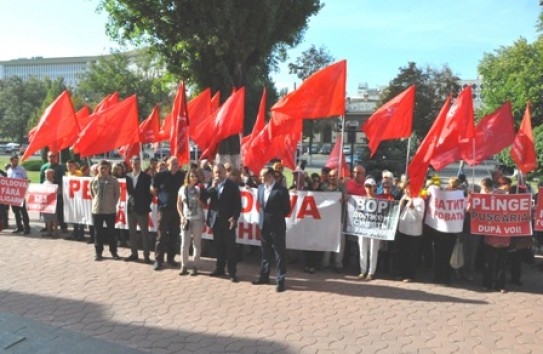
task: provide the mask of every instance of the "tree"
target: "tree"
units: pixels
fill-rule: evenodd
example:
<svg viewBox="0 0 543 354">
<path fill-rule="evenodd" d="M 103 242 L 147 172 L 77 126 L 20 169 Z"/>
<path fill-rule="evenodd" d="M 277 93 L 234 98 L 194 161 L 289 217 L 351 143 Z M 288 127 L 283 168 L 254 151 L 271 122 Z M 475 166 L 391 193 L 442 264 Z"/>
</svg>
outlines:
<svg viewBox="0 0 543 354">
<path fill-rule="evenodd" d="M 301 53 L 294 63 L 289 63 L 288 65 L 290 74 L 295 74 L 299 79 L 304 80 L 316 72 L 333 63 L 335 59 L 324 45 L 317 49 L 315 45 L 311 45 L 311 47 Z M 314 135 L 318 132 L 322 133 L 325 127 L 333 124 L 336 120 L 327 119 L 325 120 L 321 119 L 317 120 L 310 119 L 303 122 L 303 135 L 309 138 L 309 154 L 312 155 L 312 148 Z"/>
<path fill-rule="evenodd" d="M 297 45 L 301 40 L 310 16 L 315 15 L 323 6 L 319 0 L 226 0 L 204 1 L 178 0 L 101 0 L 99 8 L 109 14 L 109 20 L 106 29 L 110 37 L 121 43 L 131 43 L 140 46 L 148 46 L 162 55 L 169 71 L 179 78 L 184 78 L 190 86 L 200 90 L 208 87 L 215 91 L 220 90 L 224 100 L 233 87 L 247 86 L 249 74 L 253 82 L 257 77 L 264 81 L 269 80 L 269 70 L 273 69 L 284 53 L 285 48 Z M 258 102 L 262 87 L 257 92 L 247 90 L 247 102 Z"/>
<path fill-rule="evenodd" d="M 164 74 L 164 70 L 158 57 L 145 50 L 141 50 L 122 54 L 115 53 L 109 57 L 105 57 L 93 65 L 83 77 L 76 90 L 77 95 L 84 98 L 85 102 L 92 106 L 96 105 L 107 95 L 117 90 L 120 97 L 125 98 L 137 93 L 140 118 L 145 119 L 157 103 L 166 108 L 171 102 L 170 94 L 175 85 L 170 76 Z"/>
<path fill-rule="evenodd" d="M 459 77 L 453 74 L 452 70 L 446 65 L 441 68 L 435 68 L 428 66 L 423 69 L 418 67 L 415 62 L 409 62 L 406 67 L 401 67 L 397 76 L 390 81 L 389 85 L 381 94 L 378 106 L 382 105 L 414 84 L 416 85 L 415 106 L 413 118 L 413 129 L 414 135 L 411 146 L 410 157 L 416 152 L 418 138 L 423 139 L 434 121 L 447 97 L 451 94 L 455 95 L 460 92 Z M 384 167 L 391 169 L 398 173 L 405 171 L 405 158 L 407 147 L 407 140 L 392 140 L 381 143 L 373 159 Z"/>
<path fill-rule="evenodd" d="M 534 135 L 543 133 L 540 129 L 535 128 L 543 124 L 543 83 L 540 79 L 543 75 L 543 35 L 538 38 L 534 43 L 528 43 L 526 39 L 522 38 L 516 41 L 510 46 L 504 46 L 491 53 L 486 53 L 478 66 L 478 70 L 482 77 L 482 90 L 481 94 L 484 98 L 484 106 L 481 113 L 486 114 L 496 109 L 507 100 L 511 100 L 515 122 L 518 127 L 523 116 L 527 101 L 531 100 L 532 118 L 532 125 L 534 129 Z M 508 166 L 513 167 L 514 163 L 509 155 L 509 148 L 498 154 L 498 159 Z M 540 144 L 535 146 L 539 156 L 542 150 Z M 537 140 L 542 138 L 533 136 Z"/>
<path fill-rule="evenodd" d="M 24 81 L 19 77 L 12 77 L 0 83 L 0 126 L 3 136 L 8 137 L 21 144 L 25 141 L 27 134 L 29 122 L 35 112 L 41 105 L 46 95 L 46 87 L 45 82 L 32 77 Z"/>
</svg>

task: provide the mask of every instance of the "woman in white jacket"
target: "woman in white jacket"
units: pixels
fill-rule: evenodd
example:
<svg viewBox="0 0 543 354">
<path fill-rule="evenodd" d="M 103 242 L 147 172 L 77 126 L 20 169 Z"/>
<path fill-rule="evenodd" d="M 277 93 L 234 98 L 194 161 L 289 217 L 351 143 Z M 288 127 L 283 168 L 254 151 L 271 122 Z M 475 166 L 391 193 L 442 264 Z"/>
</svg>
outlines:
<svg viewBox="0 0 543 354">
<path fill-rule="evenodd" d="M 404 282 L 409 282 L 413 280 L 416 273 L 417 261 L 420 255 L 420 243 L 423 227 L 423 221 L 425 209 L 425 204 L 423 199 L 417 196 L 413 198 L 410 191 L 409 180 L 404 187 L 404 194 L 400 201 L 401 209 L 397 237 L 400 252 L 399 255 L 400 267 L 401 271 L 400 275 Z"/>
</svg>

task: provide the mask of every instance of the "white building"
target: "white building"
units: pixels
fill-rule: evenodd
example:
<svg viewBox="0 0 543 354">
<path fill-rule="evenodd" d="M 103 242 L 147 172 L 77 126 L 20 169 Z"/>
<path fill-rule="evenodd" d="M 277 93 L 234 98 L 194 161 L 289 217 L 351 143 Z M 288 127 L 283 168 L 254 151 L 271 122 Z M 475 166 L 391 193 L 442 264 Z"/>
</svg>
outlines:
<svg viewBox="0 0 543 354">
<path fill-rule="evenodd" d="M 34 57 L 29 59 L 25 58 L 6 61 L 0 61 L 0 80 L 6 79 L 17 76 L 25 80 L 31 77 L 34 77 L 40 80 L 47 78 L 54 80 L 60 77 L 64 78 L 64 82 L 68 87 L 75 88 L 80 80 L 83 74 L 87 72 L 92 64 L 96 63 L 102 56 L 88 56 L 84 57 L 68 57 L 52 58 Z"/>
<path fill-rule="evenodd" d="M 475 111 L 476 110 L 480 108 L 481 108 L 482 102 L 481 89 L 482 91 L 482 80 L 479 78 L 472 80 L 461 80 L 457 83 L 459 83 L 461 87 L 461 89 L 465 89 L 468 85 L 471 86 L 473 98 L 473 103 Z"/>
</svg>

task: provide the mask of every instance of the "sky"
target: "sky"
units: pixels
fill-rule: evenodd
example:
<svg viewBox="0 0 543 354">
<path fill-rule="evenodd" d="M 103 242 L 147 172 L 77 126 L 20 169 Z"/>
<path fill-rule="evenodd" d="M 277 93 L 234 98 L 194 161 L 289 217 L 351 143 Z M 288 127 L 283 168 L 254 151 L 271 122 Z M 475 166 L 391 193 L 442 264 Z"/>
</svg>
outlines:
<svg viewBox="0 0 543 354">
<path fill-rule="evenodd" d="M 289 61 L 293 61 L 313 44 L 319 47 L 324 46 L 337 60 L 348 59 L 347 90 L 349 96 L 355 96 L 358 85 L 366 83 L 371 87 L 387 85 L 409 61 L 414 61 L 419 66 L 441 67 L 446 64 L 462 79 L 477 79 L 477 66 L 485 52 L 492 52 L 502 46 L 510 45 L 522 36 L 532 43 L 537 37 L 536 24 L 541 8 L 538 0 L 458 0 L 452 1 L 418 0 L 414 1 L 396 0 L 324 0 L 325 6 L 316 16 L 312 17 L 302 43 L 289 51 Z M 99 0 L 0 0 L 0 61 L 38 56 L 49 57 L 99 55 L 108 53 L 119 45 L 108 39 L 105 33 L 106 14 L 95 12 Z M 278 88 L 287 87 L 291 89 L 298 80 L 288 73 L 287 65 L 283 64 L 279 73 L 274 73 L 273 77 Z"/>
</svg>

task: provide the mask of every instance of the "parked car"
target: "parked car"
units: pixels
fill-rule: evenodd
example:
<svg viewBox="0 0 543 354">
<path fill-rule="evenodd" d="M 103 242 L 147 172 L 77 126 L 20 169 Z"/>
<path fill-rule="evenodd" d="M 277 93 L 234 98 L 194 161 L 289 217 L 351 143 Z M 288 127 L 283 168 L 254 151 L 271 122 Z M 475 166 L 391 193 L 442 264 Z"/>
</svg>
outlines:
<svg viewBox="0 0 543 354">
<path fill-rule="evenodd" d="M 314 144 L 313 144 L 310 149 L 310 154 L 318 154 L 320 150 L 320 147 L 318 145 Z"/>
<path fill-rule="evenodd" d="M 330 154 L 332 149 L 331 144 L 324 144 L 321 148 L 319 152 L 320 154 L 324 154 L 325 155 Z"/>
<path fill-rule="evenodd" d="M 343 152 L 345 155 L 349 155 L 353 152 L 352 151 L 351 145 L 344 145 L 343 148 Z"/>
</svg>

